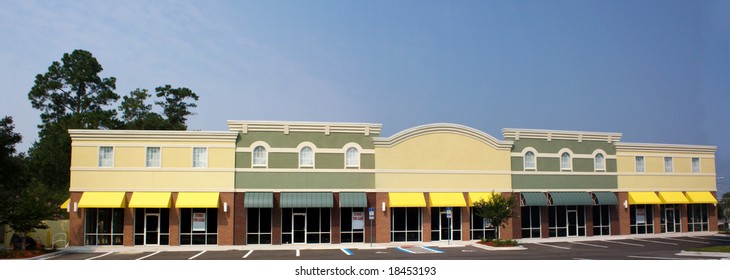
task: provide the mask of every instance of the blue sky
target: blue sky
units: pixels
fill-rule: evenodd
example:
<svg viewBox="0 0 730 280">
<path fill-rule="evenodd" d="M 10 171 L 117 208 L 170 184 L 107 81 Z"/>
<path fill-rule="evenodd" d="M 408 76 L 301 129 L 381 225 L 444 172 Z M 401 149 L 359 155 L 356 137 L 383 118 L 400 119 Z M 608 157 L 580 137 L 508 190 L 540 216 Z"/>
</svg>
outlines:
<svg viewBox="0 0 730 280">
<path fill-rule="evenodd" d="M 382 123 L 384 137 L 416 125 L 438 122 L 452 122 L 474 127 L 501 139 L 501 129 L 507 127 L 622 132 L 624 142 L 639 142 L 718 145 L 718 176 L 726 177 L 717 188 L 727 191 L 730 175 L 730 110 L 730 1 L 451 1 L 247 1 L 180 2 L 152 1 L 2 1 L 0 12 L 0 97 L 0 114 L 14 116 L 17 130 L 26 138 L 19 149 L 25 151 L 36 137 L 39 117 L 26 98 L 36 74 L 44 73 L 50 64 L 76 48 L 91 51 L 103 66 L 102 77 L 117 77 L 117 92 L 124 96 L 137 87 L 150 89 L 163 84 L 190 88 L 202 97 L 188 127 L 197 130 L 225 130 L 228 119 L 364 122 Z"/>
</svg>

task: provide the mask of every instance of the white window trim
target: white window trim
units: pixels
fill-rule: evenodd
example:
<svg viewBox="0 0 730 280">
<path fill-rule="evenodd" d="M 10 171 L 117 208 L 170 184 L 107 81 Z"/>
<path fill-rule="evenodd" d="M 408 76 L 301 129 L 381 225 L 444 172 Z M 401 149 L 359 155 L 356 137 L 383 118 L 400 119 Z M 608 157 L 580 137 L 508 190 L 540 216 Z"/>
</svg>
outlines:
<svg viewBox="0 0 730 280">
<path fill-rule="evenodd" d="M 566 148 L 562 148 L 558 153 L 560 161 L 559 163 L 560 165 L 560 171 L 572 171 L 573 163 L 573 153 L 570 149 Z M 567 168 L 563 168 L 562 160 L 563 156 L 566 152 L 569 156 L 569 163 L 568 161 L 569 167 Z"/>
<path fill-rule="evenodd" d="M 268 168 L 268 162 L 269 154 L 271 151 L 271 147 L 266 142 L 262 141 L 256 141 L 250 146 L 251 150 L 251 166 L 252 168 L 256 167 L 261 168 Z M 264 148 L 265 152 L 265 163 L 263 164 L 255 164 L 254 162 L 255 156 L 254 157 L 255 152 L 255 149 L 259 146 L 260 146 Z"/>
<path fill-rule="evenodd" d="M 674 173 L 674 162 L 673 157 L 663 157 L 664 173 Z M 667 171 L 667 167 L 666 160 L 667 158 L 670 159 L 671 164 L 670 167 L 670 171 Z"/>
<path fill-rule="evenodd" d="M 146 146 L 145 149 L 145 160 L 144 164 L 145 168 L 161 168 L 162 164 L 162 147 L 158 146 Z M 147 166 L 147 149 L 149 149 L 150 148 L 159 148 L 159 166 Z"/>
<path fill-rule="evenodd" d="M 114 167 L 115 159 L 115 150 L 114 146 L 98 146 L 97 153 L 97 164 L 99 168 L 112 168 Z M 107 148 L 107 147 L 112 149 L 111 154 L 111 165 L 109 166 L 102 166 L 100 161 L 99 161 L 101 154 L 101 148 Z"/>
<path fill-rule="evenodd" d="M 299 168 L 305 168 L 310 169 L 315 167 L 315 149 L 310 146 L 304 146 L 300 148 L 297 149 L 299 150 L 298 155 L 298 164 Z M 303 165 L 301 155 L 302 155 L 302 151 L 304 148 L 308 148 L 311 150 L 312 154 L 312 163 L 309 165 Z"/>
<path fill-rule="evenodd" d="M 208 147 L 192 147 L 191 155 L 192 159 L 192 164 L 191 164 L 193 168 L 208 168 L 209 162 L 209 158 Z M 195 152 L 194 152 L 196 148 L 200 148 L 205 149 L 205 165 L 203 166 L 195 166 Z"/>
<path fill-rule="evenodd" d="M 636 173 L 645 173 L 646 171 L 646 157 L 641 155 L 636 155 L 638 156 L 634 156 L 634 160 L 635 170 Z M 638 163 L 638 158 L 641 158 L 642 160 L 642 171 L 639 171 L 638 168 L 637 161 Z"/>
<path fill-rule="evenodd" d="M 698 157 L 692 157 L 690 161 L 691 169 L 691 173 L 696 173 L 694 174 L 701 173 L 702 168 L 701 167 L 701 159 Z M 697 167 L 697 171 L 695 171 L 694 166 L 694 159 L 697 159 L 698 164 Z"/>
<path fill-rule="evenodd" d="M 344 146 L 343 147 L 343 152 L 344 158 L 343 156 L 345 170 L 349 168 L 353 169 L 361 169 L 362 153 L 363 149 L 362 148 L 359 144 L 350 142 Z M 350 148 L 354 148 L 356 149 L 358 154 L 357 165 L 348 165 L 347 156 L 347 152 Z"/>
<path fill-rule="evenodd" d="M 531 147 L 527 147 L 522 150 L 523 162 L 523 171 L 537 171 L 537 167 L 538 155 L 537 150 Z M 534 157 L 534 167 L 530 168 L 529 169 L 526 165 L 526 156 L 527 152 L 532 152 Z"/>
<path fill-rule="evenodd" d="M 607 157 L 606 152 L 601 149 L 597 149 L 593 152 L 594 168 L 594 172 L 603 171 L 604 173 L 607 169 Z M 596 167 L 595 160 L 596 158 L 599 154 L 603 156 L 603 169 L 597 169 Z"/>
</svg>

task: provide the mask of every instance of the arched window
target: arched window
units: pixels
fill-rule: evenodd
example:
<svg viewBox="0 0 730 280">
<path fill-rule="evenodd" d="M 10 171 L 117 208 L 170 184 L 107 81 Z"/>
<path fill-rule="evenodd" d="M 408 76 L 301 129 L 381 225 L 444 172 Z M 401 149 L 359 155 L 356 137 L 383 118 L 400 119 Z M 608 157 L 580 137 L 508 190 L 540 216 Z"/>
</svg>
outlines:
<svg viewBox="0 0 730 280">
<path fill-rule="evenodd" d="M 599 153 L 600 154 L 596 154 L 594 161 L 594 167 L 596 171 L 605 171 L 605 159 L 604 155 Z"/>
<path fill-rule="evenodd" d="M 360 161 L 359 151 L 355 147 L 351 147 L 346 150 L 346 167 L 359 167 Z"/>
<path fill-rule="evenodd" d="M 253 166 L 266 166 L 267 164 L 267 153 L 266 149 L 262 146 L 256 146 L 258 147 L 254 148 L 253 155 Z"/>
<path fill-rule="evenodd" d="M 567 152 L 565 152 L 561 154 L 561 170 L 571 170 L 571 157 L 569 153 Z"/>
<path fill-rule="evenodd" d="M 312 148 L 308 147 L 304 147 L 300 150 L 299 157 L 299 163 L 300 167 L 313 167 L 314 165 L 314 154 Z"/>
<path fill-rule="evenodd" d="M 535 154 L 531 151 L 527 151 L 529 152 L 525 153 L 524 160 L 524 169 L 536 169 Z"/>
</svg>

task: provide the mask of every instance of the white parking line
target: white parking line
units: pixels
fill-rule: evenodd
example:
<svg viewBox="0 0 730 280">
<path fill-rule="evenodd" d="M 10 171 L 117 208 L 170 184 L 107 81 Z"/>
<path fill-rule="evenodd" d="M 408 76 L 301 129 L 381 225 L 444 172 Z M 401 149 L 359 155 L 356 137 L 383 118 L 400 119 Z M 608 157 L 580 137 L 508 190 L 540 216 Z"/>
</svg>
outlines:
<svg viewBox="0 0 730 280">
<path fill-rule="evenodd" d="M 159 251 L 152 253 L 148 255 L 141 257 L 135 260 L 142 260 L 146 258 L 150 257 L 157 254 L 161 252 L 162 251 Z"/>
<path fill-rule="evenodd" d="M 717 238 L 705 237 L 691 237 L 689 238 L 693 238 L 705 240 L 719 241 L 724 242 L 730 242 L 730 239 Z"/>
<path fill-rule="evenodd" d="M 623 242 L 611 240 L 602 240 L 602 242 L 606 242 L 620 244 L 632 246 L 644 247 L 645 246 L 641 244 L 637 244 L 631 243 Z"/>
<path fill-rule="evenodd" d="M 632 240 L 638 241 L 654 243 L 670 245 L 678 245 L 677 243 L 673 243 L 657 241 L 652 240 L 640 239 L 634 239 Z"/>
<path fill-rule="evenodd" d="M 570 250 L 570 248 L 553 245 L 551 245 L 540 243 L 533 243 L 533 244 L 545 246 L 550 247 L 557 248 L 561 249 Z"/>
<path fill-rule="evenodd" d="M 570 243 L 582 245 L 595 247 L 604 248 L 609 248 L 608 246 L 598 245 L 585 243 L 577 242 L 570 242 Z"/>
<path fill-rule="evenodd" d="M 299 257 L 300 255 L 300 249 L 297 249 L 296 252 L 296 257 Z"/>
<path fill-rule="evenodd" d="M 204 250 L 204 251 L 201 252 L 189 258 L 188 260 L 190 260 L 194 259 L 199 256 L 205 253 L 206 252 L 208 252 Z"/>
<path fill-rule="evenodd" d="M 649 259 L 668 260 L 691 260 L 693 259 L 687 258 L 676 258 L 660 257 L 642 256 L 626 256 L 630 258 Z"/>
<path fill-rule="evenodd" d="M 91 260 L 103 257 L 113 253 L 115 252 L 107 252 L 107 253 L 97 256 L 86 259 L 87 260 Z"/>
<path fill-rule="evenodd" d="M 674 240 L 682 242 L 700 243 L 703 244 L 710 244 L 710 242 L 699 241 L 691 240 L 682 239 L 676 238 L 662 238 L 665 239 L 670 240 Z"/>
<path fill-rule="evenodd" d="M 254 252 L 254 250 L 251 250 L 246 254 L 241 258 L 245 259 Z"/>
</svg>

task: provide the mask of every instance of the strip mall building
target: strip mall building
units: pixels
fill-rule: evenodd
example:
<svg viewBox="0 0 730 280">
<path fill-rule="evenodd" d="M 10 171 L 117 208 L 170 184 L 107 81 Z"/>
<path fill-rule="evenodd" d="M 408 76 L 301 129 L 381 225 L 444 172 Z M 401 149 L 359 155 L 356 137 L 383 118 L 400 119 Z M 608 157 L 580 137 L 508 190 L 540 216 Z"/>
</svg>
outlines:
<svg viewBox="0 0 730 280">
<path fill-rule="evenodd" d="M 70 130 L 72 148 L 70 198 L 63 206 L 70 214 L 70 246 L 119 245 L 210 245 L 354 243 L 421 242 L 494 238 L 494 228 L 471 210 L 475 201 L 490 198 L 493 192 L 516 197 L 515 215 L 500 232 L 501 238 L 515 239 L 610 235 L 646 235 L 681 232 L 717 231 L 715 146 L 630 143 L 620 142 L 621 134 L 613 133 L 520 129 L 503 129 L 503 141 L 475 129 L 456 124 L 431 124 L 408 129 L 389 137 L 380 137 L 381 125 L 364 123 L 329 123 L 228 121 L 229 132 L 172 131 Z"/>
</svg>

